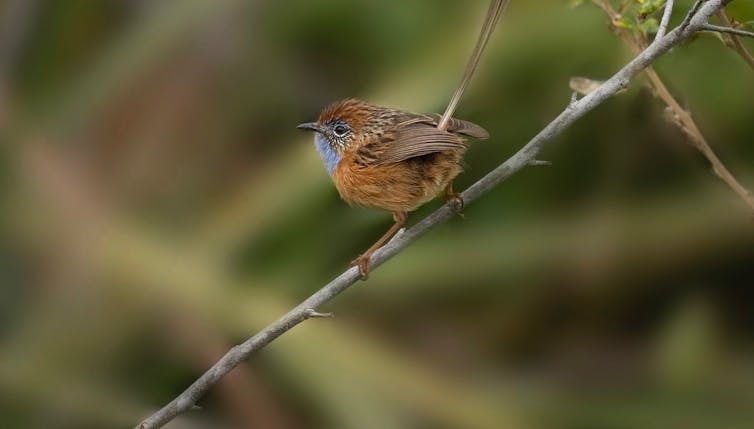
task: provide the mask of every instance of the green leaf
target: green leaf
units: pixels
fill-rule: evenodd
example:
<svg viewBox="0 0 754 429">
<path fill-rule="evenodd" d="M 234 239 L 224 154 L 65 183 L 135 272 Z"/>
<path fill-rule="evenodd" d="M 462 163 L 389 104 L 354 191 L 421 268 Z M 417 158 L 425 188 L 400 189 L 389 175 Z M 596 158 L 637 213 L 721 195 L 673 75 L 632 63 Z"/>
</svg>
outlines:
<svg viewBox="0 0 754 429">
<path fill-rule="evenodd" d="M 653 13 L 665 3 L 665 0 L 655 0 L 651 1 L 644 1 L 641 3 L 642 5 L 638 12 L 639 18 L 642 19 L 646 18 L 649 15 Z"/>
<path fill-rule="evenodd" d="M 631 30 L 636 29 L 636 25 L 628 19 L 625 17 L 621 17 L 621 18 L 615 21 L 615 25 L 620 28 L 633 29 Z"/>
<path fill-rule="evenodd" d="M 639 24 L 639 30 L 645 33 L 656 33 L 658 29 L 658 21 L 654 18 L 650 18 L 643 21 Z"/>
</svg>

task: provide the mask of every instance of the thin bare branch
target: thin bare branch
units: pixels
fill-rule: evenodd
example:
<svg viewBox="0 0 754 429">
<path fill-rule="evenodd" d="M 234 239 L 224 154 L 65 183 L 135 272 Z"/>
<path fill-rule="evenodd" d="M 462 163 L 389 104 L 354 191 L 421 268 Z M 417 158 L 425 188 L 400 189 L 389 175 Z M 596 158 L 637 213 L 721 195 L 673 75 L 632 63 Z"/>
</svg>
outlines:
<svg viewBox="0 0 754 429">
<path fill-rule="evenodd" d="M 748 37 L 754 38 L 754 32 L 747 31 L 735 28 L 710 24 L 707 24 L 702 27 L 702 30 L 716 32 L 727 33 L 739 36 Z"/>
<path fill-rule="evenodd" d="M 725 45 L 736 51 L 754 71 L 754 57 L 742 44 L 734 34 L 724 34 L 723 38 Z M 728 27 L 733 27 L 733 24 L 723 9 L 722 9 L 716 13 L 718 17 L 723 24 Z"/>
<path fill-rule="evenodd" d="M 662 18 L 655 36 L 655 40 L 661 39 L 666 33 L 670 18 L 671 17 L 674 5 L 674 0 L 667 0 L 665 6 Z"/>
<path fill-rule="evenodd" d="M 724 44 L 738 53 L 750 67 L 754 70 L 754 56 L 747 50 L 734 34 L 724 34 L 723 36 Z M 728 27 L 733 27 L 733 24 L 723 9 L 722 9 L 716 13 L 718 17 L 723 24 Z"/>
<path fill-rule="evenodd" d="M 729 2 L 725 0 L 708 0 L 699 10 L 684 28 L 677 28 L 646 49 L 596 89 L 580 99 L 573 99 L 559 115 L 510 158 L 465 190 L 461 195 L 466 204 L 470 204 L 520 170 L 532 164 L 544 144 L 568 128 L 577 120 L 627 86 L 633 77 L 649 66 L 656 59 L 700 29 L 716 11 Z M 241 344 L 234 347 L 221 359 L 175 399 L 138 425 L 137 429 L 153 429 L 161 427 L 179 414 L 191 409 L 201 397 L 227 373 L 272 341 L 316 313 L 316 309 L 357 282 L 360 278 L 358 267 L 351 267 L 289 312 Z M 375 252 L 371 260 L 372 271 L 397 254 L 436 226 L 455 216 L 456 212 L 451 206 L 446 204 L 405 231 Z"/>
</svg>

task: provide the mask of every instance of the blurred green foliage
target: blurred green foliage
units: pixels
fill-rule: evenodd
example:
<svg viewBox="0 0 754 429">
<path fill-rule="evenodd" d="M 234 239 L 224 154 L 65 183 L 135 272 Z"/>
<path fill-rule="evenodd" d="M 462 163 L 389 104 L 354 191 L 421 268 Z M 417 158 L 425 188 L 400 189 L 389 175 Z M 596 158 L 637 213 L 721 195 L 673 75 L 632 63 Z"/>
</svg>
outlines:
<svg viewBox="0 0 754 429">
<path fill-rule="evenodd" d="M 390 215 L 346 207 L 338 198 L 309 140 L 294 125 L 314 118 L 323 104 L 351 96 L 415 111 L 441 111 L 456 84 L 486 8 L 486 1 L 263 1 L 16 1 L 0 3 L 0 413 L 3 428 L 128 428 L 176 395 L 222 354 L 327 282 L 389 225 Z M 464 211 L 466 216 L 438 228 L 326 307 L 338 317 L 304 323 L 236 370 L 202 401 L 203 411 L 184 415 L 167 427 L 344 428 L 747 428 L 754 426 L 754 233 L 748 208 L 710 172 L 706 162 L 663 117 L 662 107 L 639 78 L 629 91 L 605 103 L 551 143 L 541 155 L 554 165 L 524 170 Z M 463 189 L 516 151 L 568 103 L 571 76 L 606 79 L 629 59 L 629 52 L 607 28 L 607 18 L 588 2 L 573 10 L 567 1 L 513 1 L 457 114 L 486 127 L 494 137 L 471 147 L 456 188 Z M 690 109 L 711 144 L 742 183 L 754 188 L 754 75 L 744 62 L 713 35 L 703 34 L 660 59 L 655 67 L 676 96 Z M 740 22 L 754 20 L 754 4 L 738 0 L 727 11 Z M 692 1 L 679 1 L 671 24 L 679 22 Z M 435 201 L 411 216 L 414 221 L 438 206 Z"/>
</svg>

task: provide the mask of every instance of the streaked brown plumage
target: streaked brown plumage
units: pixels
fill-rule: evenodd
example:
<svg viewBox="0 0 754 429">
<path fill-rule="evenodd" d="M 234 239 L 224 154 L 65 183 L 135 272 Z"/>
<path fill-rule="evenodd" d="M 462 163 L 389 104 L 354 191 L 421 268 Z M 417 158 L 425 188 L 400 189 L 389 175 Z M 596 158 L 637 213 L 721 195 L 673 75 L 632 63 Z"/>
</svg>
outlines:
<svg viewBox="0 0 754 429">
<path fill-rule="evenodd" d="M 315 143 L 342 199 L 353 205 L 393 212 L 396 223 L 379 241 L 353 263 L 359 265 L 363 275 L 367 276 L 369 256 L 405 222 L 407 213 L 413 211 L 445 190 L 449 198 L 459 198 L 452 191 L 451 182 L 462 170 L 461 162 L 466 149 L 465 137 L 485 139 L 489 136 L 484 129 L 472 123 L 456 119 L 451 119 L 446 132 L 437 128 L 441 114 L 414 114 L 395 109 L 375 106 L 360 100 L 348 99 L 331 104 L 324 109 L 315 123 L 300 124 L 299 128 L 316 131 Z"/>
</svg>

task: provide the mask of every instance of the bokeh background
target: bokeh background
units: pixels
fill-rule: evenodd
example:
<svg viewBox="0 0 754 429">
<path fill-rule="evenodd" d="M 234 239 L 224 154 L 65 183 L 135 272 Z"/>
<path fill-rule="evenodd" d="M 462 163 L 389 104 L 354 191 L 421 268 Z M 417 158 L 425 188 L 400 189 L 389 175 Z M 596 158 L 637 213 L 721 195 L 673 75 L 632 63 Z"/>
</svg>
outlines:
<svg viewBox="0 0 754 429">
<path fill-rule="evenodd" d="M 307 135 L 294 127 L 313 119 L 324 104 L 350 96 L 414 111 L 442 111 L 460 75 L 488 3 L 484 0 L 94 1 L 5 0 L 0 5 L 0 410 L 3 428 L 129 428 L 174 397 L 226 351 L 329 281 L 392 223 L 388 214 L 347 207 L 338 198 Z M 200 402 L 204 410 L 181 416 L 168 428 L 437 428 L 441 429 L 560 428 L 754 428 L 754 235 L 752 211 L 711 172 L 708 164 L 663 117 L 663 107 L 639 78 L 629 91 L 606 102 L 550 143 L 540 156 L 554 165 L 526 169 L 465 210 L 465 217 L 440 226 L 323 309 L 337 317 L 307 321 L 237 369 Z M 456 188 L 463 189 L 511 155 L 566 106 L 570 76 L 606 79 L 631 57 L 625 47 L 607 28 L 607 18 L 588 2 L 577 8 L 556 0 L 513 1 L 457 114 L 485 126 L 494 137 L 472 145 Z M 656 68 L 683 105 L 689 108 L 717 153 L 744 185 L 754 187 L 754 72 L 713 35 L 703 35 L 660 58 Z M 738 21 L 754 21 L 754 3 L 737 0 L 727 10 Z M 434 201 L 410 217 L 414 222 L 441 204 Z M 691 2 L 679 0 L 674 23 Z"/>
</svg>

